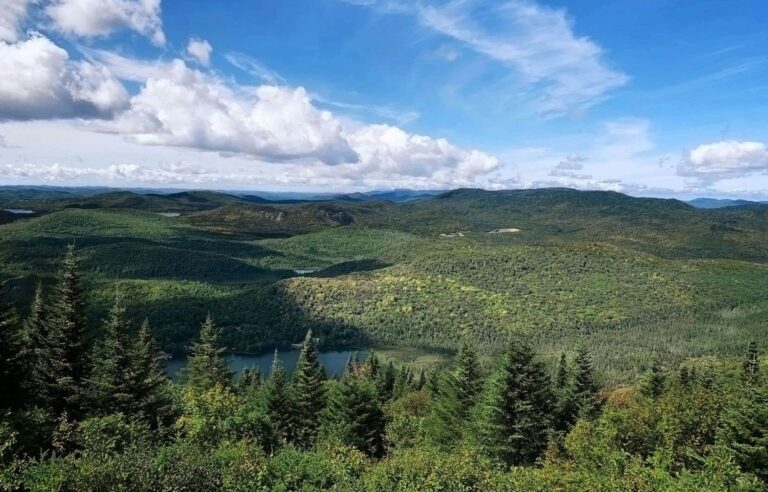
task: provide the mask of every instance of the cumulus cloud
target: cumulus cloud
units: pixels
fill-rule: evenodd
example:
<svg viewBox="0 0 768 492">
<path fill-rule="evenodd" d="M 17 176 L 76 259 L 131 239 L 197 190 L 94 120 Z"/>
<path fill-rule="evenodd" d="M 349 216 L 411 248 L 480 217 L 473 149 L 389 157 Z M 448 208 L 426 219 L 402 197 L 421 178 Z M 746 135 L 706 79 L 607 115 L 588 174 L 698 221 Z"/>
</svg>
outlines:
<svg viewBox="0 0 768 492">
<path fill-rule="evenodd" d="M 211 45 L 207 40 L 194 38 L 189 39 L 186 49 L 187 54 L 199 63 L 207 67 L 210 63 L 210 59 L 213 49 Z"/>
<path fill-rule="evenodd" d="M 19 39 L 19 25 L 26 15 L 28 6 L 32 3 L 33 0 L 4 0 L 2 8 L 0 8 L 0 41 L 14 42 Z"/>
<path fill-rule="evenodd" d="M 165 36 L 162 29 L 161 10 L 160 0 L 55 0 L 44 9 L 52 23 L 52 27 L 65 34 L 83 38 L 102 37 L 119 30 L 125 29 L 133 31 L 150 38 L 153 43 L 160 46 L 165 44 Z"/>
<path fill-rule="evenodd" d="M 343 136 L 341 124 L 330 112 L 316 110 L 304 89 L 268 86 L 246 87 L 232 86 L 213 76 L 187 67 L 181 60 L 175 60 L 164 73 L 151 77 L 137 95 L 131 98 L 130 108 L 118 116 L 115 122 L 102 127 L 103 130 L 124 134 L 139 144 L 175 146 L 245 155 L 268 160 L 283 161 L 312 157 L 330 165 L 358 158 Z"/>
<path fill-rule="evenodd" d="M 409 134 L 396 127 L 385 125 L 369 125 L 348 136 L 349 141 L 360 157 L 360 172 L 365 173 L 371 172 L 392 175 L 419 177 L 430 177 L 446 183 L 452 181 L 465 182 L 477 176 L 486 174 L 497 169 L 500 163 L 497 158 L 476 150 L 463 150 L 453 145 L 444 139 L 434 139 L 426 136 Z"/>
<path fill-rule="evenodd" d="M 88 117 L 104 117 L 125 106 L 128 100 L 128 94 L 118 80 L 105 68 L 85 61 L 71 61 L 67 52 L 42 35 L 34 34 L 29 39 L 15 43 L 0 42 L 0 119 L 17 119 L 21 120 L 53 118 Z"/>
<path fill-rule="evenodd" d="M 765 143 L 753 141 L 743 141 L 730 140 L 701 145 L 686 153 L 678 169 L 678 175 L 694 177 L 704 182 L 713 182 L 728 178 L 744 176 L 768 171 L 768 148 Z"/>
</svg>

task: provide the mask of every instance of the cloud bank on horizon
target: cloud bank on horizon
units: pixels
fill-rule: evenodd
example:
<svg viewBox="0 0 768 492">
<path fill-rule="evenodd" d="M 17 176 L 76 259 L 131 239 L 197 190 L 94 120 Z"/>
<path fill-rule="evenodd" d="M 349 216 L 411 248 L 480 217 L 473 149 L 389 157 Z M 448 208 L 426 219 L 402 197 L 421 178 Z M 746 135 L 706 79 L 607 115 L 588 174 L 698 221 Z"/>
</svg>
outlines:
<svg viewBox="0 0 768 492">
<path fill-rule="evenodd" d="M 332 0 L 288 5 L 270 1 L 256 6 L 245 2 L 194 15 L 180 0 L 8 0 L 0 13 L 0 184 L 102 184 L 120 186 L 167 186 L 332 189 L 568 186 L 655 195 L 702 194 L 768 196 L 768 149 L 765 143 L 766 119 L 757 117 L 768 103 L 756 81 L 767 74 L 768 60 L 751 52 L 764 33 L 733 21 L 737 38 L 726 32 L 696 53 L 673 52 L 661 61 L 677 68 L 675 74 L 634 59 L 640 40 L 606 27 L 607 23 L 634 25 L 661 15 L 679 15 L 642 5 L 629 17 L 606 7 L 589 10 L 528 0 L 469 0 L 402 2 L 395 0 Z"/>
</svg>

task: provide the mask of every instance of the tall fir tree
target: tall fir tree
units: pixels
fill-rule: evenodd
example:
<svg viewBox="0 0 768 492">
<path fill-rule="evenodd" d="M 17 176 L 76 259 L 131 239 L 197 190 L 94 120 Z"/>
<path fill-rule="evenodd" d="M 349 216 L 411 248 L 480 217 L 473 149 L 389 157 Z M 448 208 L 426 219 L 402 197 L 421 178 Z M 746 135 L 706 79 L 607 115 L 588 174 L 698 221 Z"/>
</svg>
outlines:
<svg viewBox="0 0 768 492">
<path fill-rule="evenodd" d="M 768 389 L 755 385 L 751 385 L 746 387 L 743 395 L 732 400 L 727 407 L 720 420 L 720 424 L 717 435 L 717 443 L 725 447 L 731 452 L 740 468 L 745 472 L 754 474 L 760 478 L 764 484 L 768 484 Z"/>
<path fill-rule="evenodd" d="M 22 346 L 21 333 L 17 325 L 15 316 L 12 309 L 5 299 L 2 290 L 0 290 L 0 410 L 17 408 L 22 405 L 24 398 L 22 385 L 24 368 L 21 356 Z"/>
<path fill-rule="evenodd" d="M 568 387 L 570 383 L 570 373 L 566 353 L 562 351 L 559 360 L 556 374 L 554 384 L 555 390 L 562 390 Z"/>
<path fill-rule="evenodd" d="M 758 379 L 759 371 L 759 355 L 756 341 L 751 341 L 748 346 L 747 352 L 743 364 L 743 371 L 744 377 L 747 382 L 752 383 Z"/>
<path fill-rule="evenodd" d="M 255 395 L 261 387 L 263 383 L 263 376 L 259 368 L 254 366 L 243 369 L 237 382 L 236 387 L 238 393 L 243 396 L 249 397 Z"/>
<path fill-rule="evenodd" d="M 31 402 L 38 399 L 37 390 L 39 383 L 43 378 L 39 371 L 42 366 L 39 362 L 44 355 L 48 335 L 47 320 L 49 311 L 46 303 L 42 283 L 38 281 L 29 314 L 24 322 L 22 343 L 23 347 L 22 357 L 25 373 L 25 379 L 24 384 L 27 396 Z"/>
<path fill-rule="evenodd" d="M 642 394 L 651 398 L 657 398 L 663 394 L 666 388 L 666 379 L 659 357 L 654 357 L 648 370 L 641 379 L 639 383 L 639 388 Z"/>
<path fill-rule="evenodd" d="M 468 343 L 462 343 L 456 358 L 456 364 L 454 370 L 445 374 L 439 384 L 430 415 L 426 423 L 430 440 L 437 445 L 450 446 L 460 439 L 467 426 L 471 411 L 475 404 L 480 384 L 480 379 L 477 355 Z"/>
<path fill-rule="evenodd" d="M 532 464 L 541 456 L 547 445 L 553 409 L 553 395 L 551 389 L 551 383 L 542 363 L 537 360 L 530 346 L 521 340 L 517 340 L 512 343 L 503 357 L 501 365 L 488 387 L 483 399 L 478 407 L 475 436 L 479 439 L 478 445 L 485 454 L 508 465 L 521 465 Z"/>
<path fill-rule="evenodd" d="M 285 444 L 292 440 L 292 431 L 293 427 L 292 420 L 294 413 L 290 390 L 290 382 L 287 374 L 278 356 L 277 349 L 275 352 L 270 373 L 264 388 L 264 400 L 267 417 L 279 442 Z"/>
<path fill-rule="evenodd" d="M 297 446 L 305 449 L 311 447 L 316 439 L 320 415 L 325 406 L 325 390 L 324 386 L 325 378 L 324 370 L 319 361 L 319 352 L 316 341 L 311 330 L 309 330 L 304 340 L 292 381 L 292 389 L 294 405 L 294 441 Z"/>
<path fill-rule="evenodd" d="M 201 327 L 199 339 L 191 346 L 186 371 L 187 382 L 188 386 L 196 390 L 205 391 L 218 385 L 226 387 L 231 383 L 232 374 L 223 355 L 226 349 L 220 345 L 220 330 L 215 324 L 212 317 L 209 313 Z"/>
<path fill-rule="evenodd" d="M 593 417 L 599 408 L 598 392 L 599 388 L 595 380 L 594 369 L 592 359 L 585 345 L 579 344 L 574 361 L 573 394 L 575 401 L 576 412 L 579 417 Z"/>
<path fill-rule="evenodd" d="M 165 358 L 152 334 L 148 320 L 144 320 L 133 345 L 134 361 L 136 365 L 134 371 L 137 391 L 136 396 L 137 406 L 140 416 L 154 428 L 168 426 L 174 421 L 175 410 L 171 395 L 171 382 L 166 375 L 164 368 Z"/>
<path fill-rule="evenodd" d="M 384 440 L 386 421 L 378 396 L 378 390 L 375 383 L 361 373 L 345 373 L 341 380 L 334 384 L 328 399 L 328 406 L 321 416 L 323 433 L 340 440 L 345 444 L 352 446 L 371 457 L 381 457 L 385 451 Z"/>
<path fill-rule="evenodd" d="M 39 357 L 37 361 L 39 382 L 37 382 L 41 403 L 56 415 L 66 412 L 69 419 L 77 419 L 86 411 L 85 388 L 86 381 L 90 368 L 90 344 L 84 312 L 84 303 L 78 262 L 73 245 L 69 245 L 63 262 L 60 283 L 55 295 L 54 308 L 47 324 L 47 335 L 43 344 L 39 349 Z"/>
<path fill-rule="evenodd" d="M 134 417 L 138 412 L 138 394 L 137 375 L 138 365 L 130 336 L 130 327 L 121 298 L 117 295 L 104 326 L 104 337 L 96 346 L 94 350 L 93 363 L 93 372 L 89 383 L 89 398 L 91 408 L 97 413 L 104 414 L 121 413 L 129 417 Z"/>
</svg>

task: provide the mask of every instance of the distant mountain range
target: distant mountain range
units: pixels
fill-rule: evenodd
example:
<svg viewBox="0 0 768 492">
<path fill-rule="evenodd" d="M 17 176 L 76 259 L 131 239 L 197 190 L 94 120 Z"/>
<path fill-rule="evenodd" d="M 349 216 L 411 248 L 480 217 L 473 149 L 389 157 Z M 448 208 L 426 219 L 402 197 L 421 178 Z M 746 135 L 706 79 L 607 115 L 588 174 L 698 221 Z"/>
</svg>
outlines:
<svg viewBox="0 0 768 492">
<path fill-rule="evenodd" d="M 726 199 L 704 198 L 697 198 L 686 202 L 695 207 L 700 208 L 713 209 L 718 208 L 735 207 L 768 204 L 768 201 L 754 201 L 739 199 Z"/>
</svg>

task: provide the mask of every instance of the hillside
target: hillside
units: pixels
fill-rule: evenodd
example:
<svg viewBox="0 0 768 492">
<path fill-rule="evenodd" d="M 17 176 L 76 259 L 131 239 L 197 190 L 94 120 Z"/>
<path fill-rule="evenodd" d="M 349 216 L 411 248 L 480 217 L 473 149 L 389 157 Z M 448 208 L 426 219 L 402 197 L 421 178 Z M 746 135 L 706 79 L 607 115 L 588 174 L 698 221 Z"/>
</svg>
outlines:
<svg viewBox="0 0 768 492">
<path fill-rule="evenodd" d="M 524 332 L 552 352 L 585 336 L 599 346 L 597 364 L 615 380 L 631 378 L 634 370 L 647 360 L 650 343 L 670 358 L 736 351 L 742 339 L 768 337 L 757 326 L 768 319 L 768 206 L 756 206 L 703 210 L 676 200 L 635 198 L 617 193 L 549 189 L 500 191 L 456 190 L 412 201 L 323 201 L 303 203 L 275 203 L 210 192 L 186 192 L 162 195 L 112 192 L 91 196 L 58 198 L 34 196 L 20 205 L 47 204 L 40 216 L 0 225 L 0 276 L 18 300 L 28 299 L 38 276 L 52 283 L 65 244 L 75 241 L 93 300 L 88 316 L 95 327 L 103 317 L 117 282 L 127 297 L 129 314 L 148 316 L 163 346 L 174 353 L 183 353 L 201 318 L 210 310 L 223 326 L 229 348 L 242 351 L 260 351 L 297 342 L 308 327 L 317 330 L 325 347 L 372 345 L 397 347 L 410 346 L 441 353 L 468 336 L 490 353 L 509 333 Z M 753 310 L 747 322 L 724 314 L 734 309 Z M 617 339 L 626 363 L 611 362 Z M 628 336 L 645 330 L 655 334 L 651 338 Z M 694 326 L 710 326 L 709 331 L 697 332 Z"/>
</svg>

